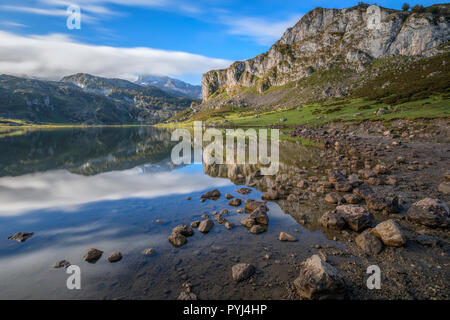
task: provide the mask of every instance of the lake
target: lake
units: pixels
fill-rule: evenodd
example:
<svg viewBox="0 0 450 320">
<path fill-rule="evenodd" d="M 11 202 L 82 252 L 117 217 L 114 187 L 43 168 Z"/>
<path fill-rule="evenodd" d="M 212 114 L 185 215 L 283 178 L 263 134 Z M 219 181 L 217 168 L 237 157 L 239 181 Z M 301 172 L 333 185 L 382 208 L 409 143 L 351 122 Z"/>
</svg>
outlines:
<svg viewBox="0 0 450 320">
<path fill-rule="evenodd" d="M 256 235 L 250 233 L 239 221 L 246 215 L 236 211 L 241 207 L 231 207 L 224 196 L 227 192 L 238 198 L 261 200 L 261 193 L 276 180 L 291 179 L 295 172 L 293 168 L 313 165 L 319 151 L 290 142 L 280 143 L 280 173 L 275 177 L 264 177 L 255 184 L 254 166 L 201 165 L 173 165 L 170 155 L 175 142 L 170 141 L 170 132 L 151 127 L 105 128 L 78 128 L 29 131 L 4 135 L 0 139 L 0 299 L 177 299 L 187 282 L 199 299 L 286 299 L 286 287 L 298 274 L 298 264 L 315 252 L 317 244 L 339 246 L 336 242 L 328 240 L 317 225 L 312 222 L 305 228 L 310 216 L 318 216 L 323 210 L 318 203 L 294 203 L 283 200 L 268 203 L 270 223 L 266 232 Z M 209 234 L 195 233 L 184 246 L 175 249 L 167 239 L 174 227 L 181 224 L 188 225 L 206 214 L 211 217 L 224 209 L 229 211 L 225 218 L 237 226 L 229 231 L 217 221 Z M 65 283 L 69 275 L 64 268 L 56 269 L 52 266 L 63 259 L 81 268 L 81 290 L 69 290 Z M 238 262 L 252 263 L 256 268 L 256 275 L 244 283 L 235 283 L 231 277 L 231 267 Z M 89 248 L 96 248 L 105 252 L 95 264 L 84 262 L 83 256 Z M 223 195 L 217 200 L 201 201 L 201 194 L 217 188 Z M 35 232 L 25 243 L 6 239 L 17 232 Z M 278 241 L 278 236 L 281 231 L 294 235 L 299 241 L 290 243 Z M 116 249 L 122 253 L 123 260 L 111 264 L 106 258 Z M 253 185 L 250 195 L 236 193 L 237 188 Z M 141 251 L 153 247 L 154 255 L 144 255 Z"/>
</svg>

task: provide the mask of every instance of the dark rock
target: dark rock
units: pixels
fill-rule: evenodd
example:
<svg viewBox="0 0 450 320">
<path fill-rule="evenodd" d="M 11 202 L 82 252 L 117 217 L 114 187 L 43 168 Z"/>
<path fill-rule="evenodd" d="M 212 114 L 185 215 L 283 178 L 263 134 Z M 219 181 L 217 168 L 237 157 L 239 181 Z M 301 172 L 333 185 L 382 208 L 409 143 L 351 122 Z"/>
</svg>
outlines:
<svg viewBox="0 0 450 320">
<path fill-rule="evenodd" d="M 103 251 L 94 248 L 90 248 L 83 257 L 83 261 L 84 260 L 90 263 L 94 263 L 98 261 L 101 257 L 103 253 Z"/>
<path fill-rule="evenodd" d="M 243 281 L 247 279 L 253 275 L 255 271 L 255 267 L 253 265 L 244 263 L 240 263 L 235 265 L 232 267 L 232 277 L 234 281 L 239 282 Z"/>
<path fill-rule="evenodd" d="M 194 228 L 198 228 L 198 227 L 200 223 L 200 221 L 195 221 L 191 222 L 191 227 Z"/>
<path fill-rule="evenodd" d="M 437 199 L 425 198 L 413 204 L 409 209 L 406 215 L 408 220 L 428 227 L 435 228 L 446 228 L 450 227 L 450 214 L 448 206 L 443 202 Z"/>
<path fill-rule="evenodd" d="M 216 189 L 211 191 L 210 191 L 202 195 L 201 194 L 201 198 L 206 199 L 218 199 L 221 195 L 220 191 Z"/>
<path fill-rule="evenodd" d="M 262 194 L 261 198 L 264 200 L 271 201 L 279 200 L 280 199 L 280 195 L 278 191 L 274 190 L 270 190 Z"/>
<path fill-rule="evenodd" d="M 370 195 L 374 193 L 373 189 L 368 185 L 367 184 L 363 184 L 358 187 L 354 189 L 353 190 L 353 194 L 361 199 L 365 199 Z"/>
<path fill-rule="evenodd" d="M 336 204 L 341 203 L 343 202 L 343 198 L 340 194 L 333 192 L 328 194 L 325 197 L 325 201 L 332 204 Z"/>
<path fill-rule="evenodd" d="M 255 234 L 259 234 L 265 232 L 265 228 L 262 226 L 258 224 L 256 224 L 252 226 L 249 231 L 251 232 L 249 233 Z"/>
<path fill-rule="evenodd" d="M 345 221 L 341 214 L 336 211 L 337 210 L 333 210 L 325 213 L 320 219 L 320 223 L 323 227 L 336 229 L 340 230 L 344 228 L 345 226 Z"/>
<path fill-rule="evenodd" d="M 359 204 L 361 201 L 358 197 L 352 194 L 345 194 L 343 197 L 346 203 L 349 204 Z"/>
<path fill-rule="evenodd" d="M 34 235 L 34 232 L 30 233 L 27 233 L 19 232 L 13 235 L 8 237 L 8 240 L 15 240 L 19 242 L 24 242 L 28 239 Z"/>
<path fill-rule="evenodd" d="M 60 260 L 62 261 L 56 262 L 53 266 L 53 268 L 57 269 L 62 268 L 68 268 L 71 264 L 71 263 L 65 260 Z"/>
<path fill-rule="evenodd" d="M 399 211 L 398 201 L 398 197 L 394 196 L 384 197 L 380 195 L 375 194 L 371 194 L 366 198 L 366 202 L 367 206 L 372 212 L 377 213 L 389 214 L 394 213 L 398 213 Z"/>
<path fill-rule="evenodd" d="M 336 183 L 346 181 L 346 179 L 344 175 L 340 172 L 335 171 L 331 171 L 328 176 L 328 180 L 333 183 Z"/>
<path fill-rule="evenodd" d="M 355 241 L 362 250 L 367 254 L 371 256 L 377 255 L 382 250 L 383 246 L 382 242 L 376 237 L 370 229 L 369 229 L 367 230 L 366 230 L 356 237 Z"/>
<path fill-rule="evenodd" d="M 257 209 L 257 208 L 262 207 L 267 211 L 268 211 L 267 205 L 263 202 L 257 201 L 251 199 L 247 199 L 244 203 L 246 213 L 247 212 L 252 212 Z"/>
<path fill-rule="evenodd" d="M 238 198 L 235 198 L 229 201 L 229 205 L 234 206 L 240 206 L 242 202 L 242 200 Z"/>
<path fill-rule="evenodd" d="M 109 262 L 114 263 L 120 261 L 123 257 L 121 253 L 122 252 L 116 251 L 115 251 L 109 255 L 108 260 Z"/>
<path fill-rule="evenodd" d="M 246 188 L 241 188 L 235 191 L 241 194 L 247 195 L 251 193 L 252 189 Z"/>
<path fill-rule="evenodd" d="M 194 233 L 193 229 L 186 225 L 178 225 L 171 231 L 174 233 L 179 233 L 184 236 L 187 237 L 193 236 L 194 234 Z"/>
<path fill-rule="evenodd" d="M 424 246 L 434 247 L 438 245 L 439 243 L 439 239 L 435 237 L 426 235 L 419 235 L 416 239 L 416 241 L 420 244 Z"/>
<path fill-rule="evenodd" d="M 227 193 L 225 196 L 225 198 L 229 200 L 234 198 L 234 196 L 231 196 L 233 195 Z"/>
<path fill-rule="evenodd" d="M 208 233 L 213 227 L 214 226 L 214 222 L 212 220 L 208 219 L 207 220 L 203 220 L 200 224 L 198 228 L 199 231 L 203 233 Z"/>
<path fill-rule="evenodd" d="M 354 231 L 358 231 L 362 230 L 371 226 L 373 221 L 373 217 L 372 214 L 362 207 L 355 205 L 343 205 L 336 207 L 336 211 L 341 214 L 347 225 Z"/>
</svg>

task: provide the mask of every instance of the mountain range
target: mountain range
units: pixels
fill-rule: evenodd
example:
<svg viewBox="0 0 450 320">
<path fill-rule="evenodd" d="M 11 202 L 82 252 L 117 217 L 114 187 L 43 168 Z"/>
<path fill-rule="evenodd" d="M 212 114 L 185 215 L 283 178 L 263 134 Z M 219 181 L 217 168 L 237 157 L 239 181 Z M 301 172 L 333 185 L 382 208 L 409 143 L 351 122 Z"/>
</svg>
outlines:
<svg viewBox="0 0 450 320">
<path fill-rule="evenodd" d="M 180 80 L 171 78 L 167 76 L 149 75 L 141 75 L 136 82 L 137 84 L 145 86 L 152 86 L 160 89 L 174 96 L 181 97 L 185 97 L 193 99 L 202 99 L 202 90 L 201 86 L 189 84 Z"/>
<path fill-rule="evenodd" d="M 4 123 L 8 123 L 10 119 L 20 120 L 33 123 L 98 124 L 154 124 L 166 120 L 176 113 L 189 107 L 198 100 L 187 98 L 175 97 L 164 91 L 152 86 L 144 86 L 125 80 L 104 78 L 86 74 L 81 73 L 65 77 L 59 81 L 48 81 L 22 78 L 6 75 L 0 75 L 0 119 Z"/>
</svg>

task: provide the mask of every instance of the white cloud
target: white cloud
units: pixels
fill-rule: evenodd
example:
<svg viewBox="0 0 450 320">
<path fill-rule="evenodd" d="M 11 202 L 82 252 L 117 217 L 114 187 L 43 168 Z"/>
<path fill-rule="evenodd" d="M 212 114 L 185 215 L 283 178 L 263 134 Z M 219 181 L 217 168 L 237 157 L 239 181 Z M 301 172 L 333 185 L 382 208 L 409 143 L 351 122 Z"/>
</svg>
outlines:
<svg viewBox="0 0 450 320">
<path fill-rule="evenodd" d="M 182 170 L 176 170 L 169 172 L 147 172 L 140 167 L 128 170 L 107 172 L 93 176 L 86 176 L 74 174 L 64 170 L 59 170 L 25 175 L 17 177 L 0 177 L 0 217 L 19 215 L 35 210 L 43 209 L 58 208 L 68 211 L 76 210 L 78 206 L 98 201 L 119 200 L 129 198 L 155 198 L 178 194 L 188 194 L 204 190 L 226 186 L 231 184 L 230 180 L 212 178 L 206 175 Z"/>
<path fill-rule="evenodd" d="M 238 35 L 254 39 L 254 40 L 260 44 L 266 45 L 271 44 L 276 41 L 282 36 L 286 29 L 295 25 L 301 17 L 301 15 L 297 15 L 289 18 L 289 19 L 281 21 L 268 21 L 264 19 L 252 17 L 236 17 L 232 18 L 228 17 L 224 18 L 222 22 L 229 27 L 229 34 Z"/>
<path fill-rule="evenodd" d="M 183 52 L 162 50 L 144 47 L 126 48 L 94 45 L 77 42 L 66 35 L 56 34 L 41 36 L 21 36 L 10 32 L 0 31 L 0 73 L 22 76 L 25 75 L 50 79 L 58 79 L 63 76 L 80 72 L 89 73 L 106 77 L 115 77 L 133 80 L 140 74 L 160 74 L 176 76 L 189 75 L 199 75 L 212 69 L 227 67 L 231 62 L 226 60 L 211 58 L 205 56 Z"/>
</svg>

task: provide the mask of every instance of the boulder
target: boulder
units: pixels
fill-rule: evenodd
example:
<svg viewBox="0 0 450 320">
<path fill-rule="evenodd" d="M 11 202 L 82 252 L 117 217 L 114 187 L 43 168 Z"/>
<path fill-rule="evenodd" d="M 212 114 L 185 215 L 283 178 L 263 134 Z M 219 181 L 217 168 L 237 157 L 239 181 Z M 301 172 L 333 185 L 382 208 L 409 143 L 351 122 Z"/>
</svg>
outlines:
<svg viewBox="0 0 450 320">
<path fill-rule="evenodd" d="M 268 211 L 268 209 L 265 203 L 265 202 L 256 201 L 251 199 L 247 199 L 244 203 L 246 213 L 247 212 L 252 212 L 257 209 L 257 208 L 262 207 L 267 211 Z"/>
<path fill-rule="evenodd" d="M 249 215 L 249 218 L 253 219 L 259 224 L 268 225 L 269 221 L 269 218 L 265 210 L 261 208 L 259 208 L 255 210 Z"/>
<path fill-rule="evenodd" d="M 328 299 L 343 299 L 346 291 L 345 284 L 343 278 L 339 273 L 337 269 L 329 264 L 318 255 L 314 255 L 301 264 L 301 271 L 299 277 L 294 280 L 294 286 L 296 287 L 297 291 L 301 298 L 310 299 L 317 299 L 321 300 Z"/>
<path fill-rule="evenodd" d="M 322 217 L 321 216 L 320 223 L 323 227 L 336 229 L 340 230 L 344 228 L 345 226 L 345 221 L 341 214 L 336 211 L 336 210 L 326 212 Z"/>
<path fill-rule="evenodd" d="M 194 232 L 192 228 L 186 225 L 177 225 L 172 231 L 172 233 L 178 233 L 186 237 L 189 237 L 194 235 Z"/>
<path fill-rule="evenodd" d="M 448 228 L 450 225 L 450 214 L 448 206 L 443 202 L 439 200 L 430 198 L 425 198 L 415 203 L 411 206 L 407 212 L 406 217 L 409 221 L 429 227 L 434 228 Z"/>
<path fill-rule="evenodd" d="M 366 230 L 356 237 L 355 241 L 360 248 L 367 254 L 371 256 L 377 255 L 382 250 L 383 246 L 382 242 L 375 236 L 371 230 L 372 229 L 368 229 Z"/>
<path fill-rule="evenodd" d="M 365 198 L 367 206 L 369 210 L 375 213 L 382 213 L 384 214 L 399 213 L 398 198 L 397 196 L 391 196 L 385 197 L 380 195 L 374 194 L 372 194 Z"/>
<path fill-rule="evenodd" d="M 256 224 L 256 220 L 253 218 L 247 217 L 249 218 L 245 218 L 241 220 L 241 224 L 244 226 L 248 228 L 250 228 L 254 225 Z"/>
<path fill-rule="evenodd" d="M 86 253 L 83 257 L 83 261 L 84 260 L 90 263 L 94 263 L 98 261 L 102 255 L 103 253 L 103 251 L 93 248 L 89 248 Z"/>
<path fill-rule="evenodd" d="M 298 240 L 295 237 L 287 233 L 283 232 L 281 232 L 279 236 L 279 240 L 285 242 L 295 242 Z"/>
<path fill-rule="evenodd" d="M 337 213 L 341 214 L 346 223 L 352 230 L 357 232 L 371 226 L 373 221 L 373 217 L 372 214 L 362 207 L 355 205 L 341 205 L 336 207 Z"/>
<path fill-rule="evenodd" d="M 377 238 L 381 239 L 384 244 L 388 246 L 400 247 L 406 244 L 406 239 L 404 235 L 394 220 L 390 219 L 378 224 L 375 228 L 371 230 Z"/>
<path fill-rule="evenodd" d="M 207 220 L 203 220 L 200 224 L 198 228 L 198 232 L 199 231 L 203 233 L 207 233 L 213 228 L 214 224 L 214 222 L 212 220 L 208 219 Z"/>
<path fill-rule="evenodd" d="M 255 271 L 255 267 L 253 265 L 244 263 L 240 263 L 235 265 L 232 267 L 232 277 L 234 281 L 239 282 L 243 281 L 247 279 L 253 275 Z"/>
</svg>

